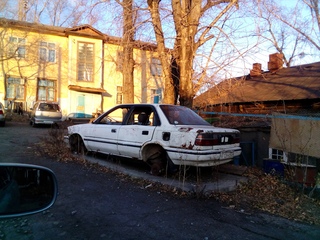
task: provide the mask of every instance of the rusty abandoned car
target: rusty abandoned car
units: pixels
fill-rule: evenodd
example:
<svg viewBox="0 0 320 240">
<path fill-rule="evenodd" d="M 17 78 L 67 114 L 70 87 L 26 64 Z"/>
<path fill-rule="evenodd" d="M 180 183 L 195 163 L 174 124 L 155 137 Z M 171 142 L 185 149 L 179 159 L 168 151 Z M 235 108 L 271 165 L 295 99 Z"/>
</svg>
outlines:
<svg viewBox="0 0 320 240">
<path fill-rule="evenodd" d="M 240 143 L 240 134 L 238 130 L 226 128 L 219 128 L 211 125 L 189 108 L 181 106 L 161 104 L 123 104 L 114 107 L 100 116 L 91 123 L 69 126 L 67 139 L 73 152 L 96 152 L 142 160 L 151 166 L 151 172 L 154 174 L 159 174 L 165 169 L 169 170 L 175 167 L 183 165 L 202 167 L 214 166 L 226 163 L 230 161 L 241 153 Z"/>
</svg>

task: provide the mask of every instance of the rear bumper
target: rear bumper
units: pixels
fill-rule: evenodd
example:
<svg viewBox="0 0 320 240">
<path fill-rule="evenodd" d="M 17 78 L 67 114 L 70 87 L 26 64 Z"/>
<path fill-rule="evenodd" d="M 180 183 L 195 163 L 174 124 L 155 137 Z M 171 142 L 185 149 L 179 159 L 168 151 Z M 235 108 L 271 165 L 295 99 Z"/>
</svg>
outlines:
<svg viewBox="0 0 320 240">
<path fill-rule="evenodd" d="M 185 149 L 173 149 L 171 148 L 166 150 L 172 162 L 177 165 L 183 165 L 203 167 L 215 166 L 219 165 L 224 164 L 233 160 L 233 158 L 239 156 L 241 153 L 241 147 L 234 147 L 226 150 L 217 150 L 201 151 Z"/>
<path fill-rule="evenodd" d="M 52 125 L 52 124 L 57 122 L 61 122 L 61 119 L 41 119 L 35 118 L 34 121 L 35 124 L 47 124 Z"/>
</svg>

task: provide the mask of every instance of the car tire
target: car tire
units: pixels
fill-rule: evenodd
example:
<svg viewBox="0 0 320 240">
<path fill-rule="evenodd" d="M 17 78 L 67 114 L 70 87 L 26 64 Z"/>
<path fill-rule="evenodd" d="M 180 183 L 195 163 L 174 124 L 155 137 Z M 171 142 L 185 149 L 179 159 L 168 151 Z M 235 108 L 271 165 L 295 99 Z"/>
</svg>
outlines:
<svg viewBox="0 0 320 240">
<path fill-rule="evenodd" d="M 150 156 L 147 162 L 150 165 L 151 169 L 150 173 L 153 175 L 161 175 L 166 174 L 164 175 L 171 174 L 172 174 L 178 171 L 178 166 L 177 166 L 174 164 L 173 163 L 164 149 L 161 149 L 157 154 Z"/>
<path fill-rule="evenodd" d="M 73 153 L 81 155 L 86 155 L 88 151 L 87 150 L 81 137 L 82 136 L 76 135 L 71 135 L 69 139 L 69 143 L 72 154 Z"/>
<path fill-rule="evenodd" d="M 37 125 L 33 122 L 35 121 L 30 121 L 30 125 L 33 127 L 37 127 Z"/>
</svg>

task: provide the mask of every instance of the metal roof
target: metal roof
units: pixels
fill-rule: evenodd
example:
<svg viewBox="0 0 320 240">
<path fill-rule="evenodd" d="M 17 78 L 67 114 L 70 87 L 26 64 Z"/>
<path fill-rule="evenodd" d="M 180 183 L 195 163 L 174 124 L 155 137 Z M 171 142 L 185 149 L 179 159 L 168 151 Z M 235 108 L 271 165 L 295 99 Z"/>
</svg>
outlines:
<svg viewBox="0 0 320 240">
<path fill-rule="evenodd" d="M 194 106 L 209 105 L 214 105 L 226 103 L 234 103 L 255 102 L 268 101 L 291 100 L 314 99 L 320 98 L 320 62 L 319 62 L 309 64 L 280 69 L 272 72 L 265 72 L 258 76 L 252 76 L 248 75 L 242 77 L 225 80 L 194 99 Z"/>
</svg>

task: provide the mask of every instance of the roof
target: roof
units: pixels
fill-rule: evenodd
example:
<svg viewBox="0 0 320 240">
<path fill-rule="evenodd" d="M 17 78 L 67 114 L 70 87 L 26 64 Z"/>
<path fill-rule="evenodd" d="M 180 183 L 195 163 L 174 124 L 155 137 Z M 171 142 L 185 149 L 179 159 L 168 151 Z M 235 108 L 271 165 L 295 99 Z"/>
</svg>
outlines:
<svg viewBox="0 0 320 240">
<path fill-rule="evenodd" d="M 213 105 L 218 105 L 226 103 L 234 103 L 255 102 L 268 101 L 291 100 L 314 99 L 320 98 L 320 62 L 316 62 L 314 63 L 308 64 L 287 68 L 280 69 L 272 72 L 265 72 L 260 76 L 251 76 L 249 75 L 237 78 L 225 80 L 194 99 L 194 106 Z"/>
<path fill-rule="evenodd" d="M 55 26 L 47 25 L 39 23 L 32 23 L 24 21 L 14 20 L 12 19 L 0 18 L 0 26 L 4 28 L 7 27 L 9 28 L 12 27 L 23 30 L 55 35 L 66 37 L 70 35 L 74 35 L 92 38 L 101 39 L 106 42 L 109 43 L 120 45 L 122 44 L 122 38 L 120 37 L 110 36 L 101 32 L 93 27 L 87 24 L 82 24 L 84 25 L 77 26 L 70 28 Z M 139 49 L 155 51 L 157 49 L 157 45 L 152 43 L 136 40 L 133 42 L 133 46 Z"/>
</svg>

